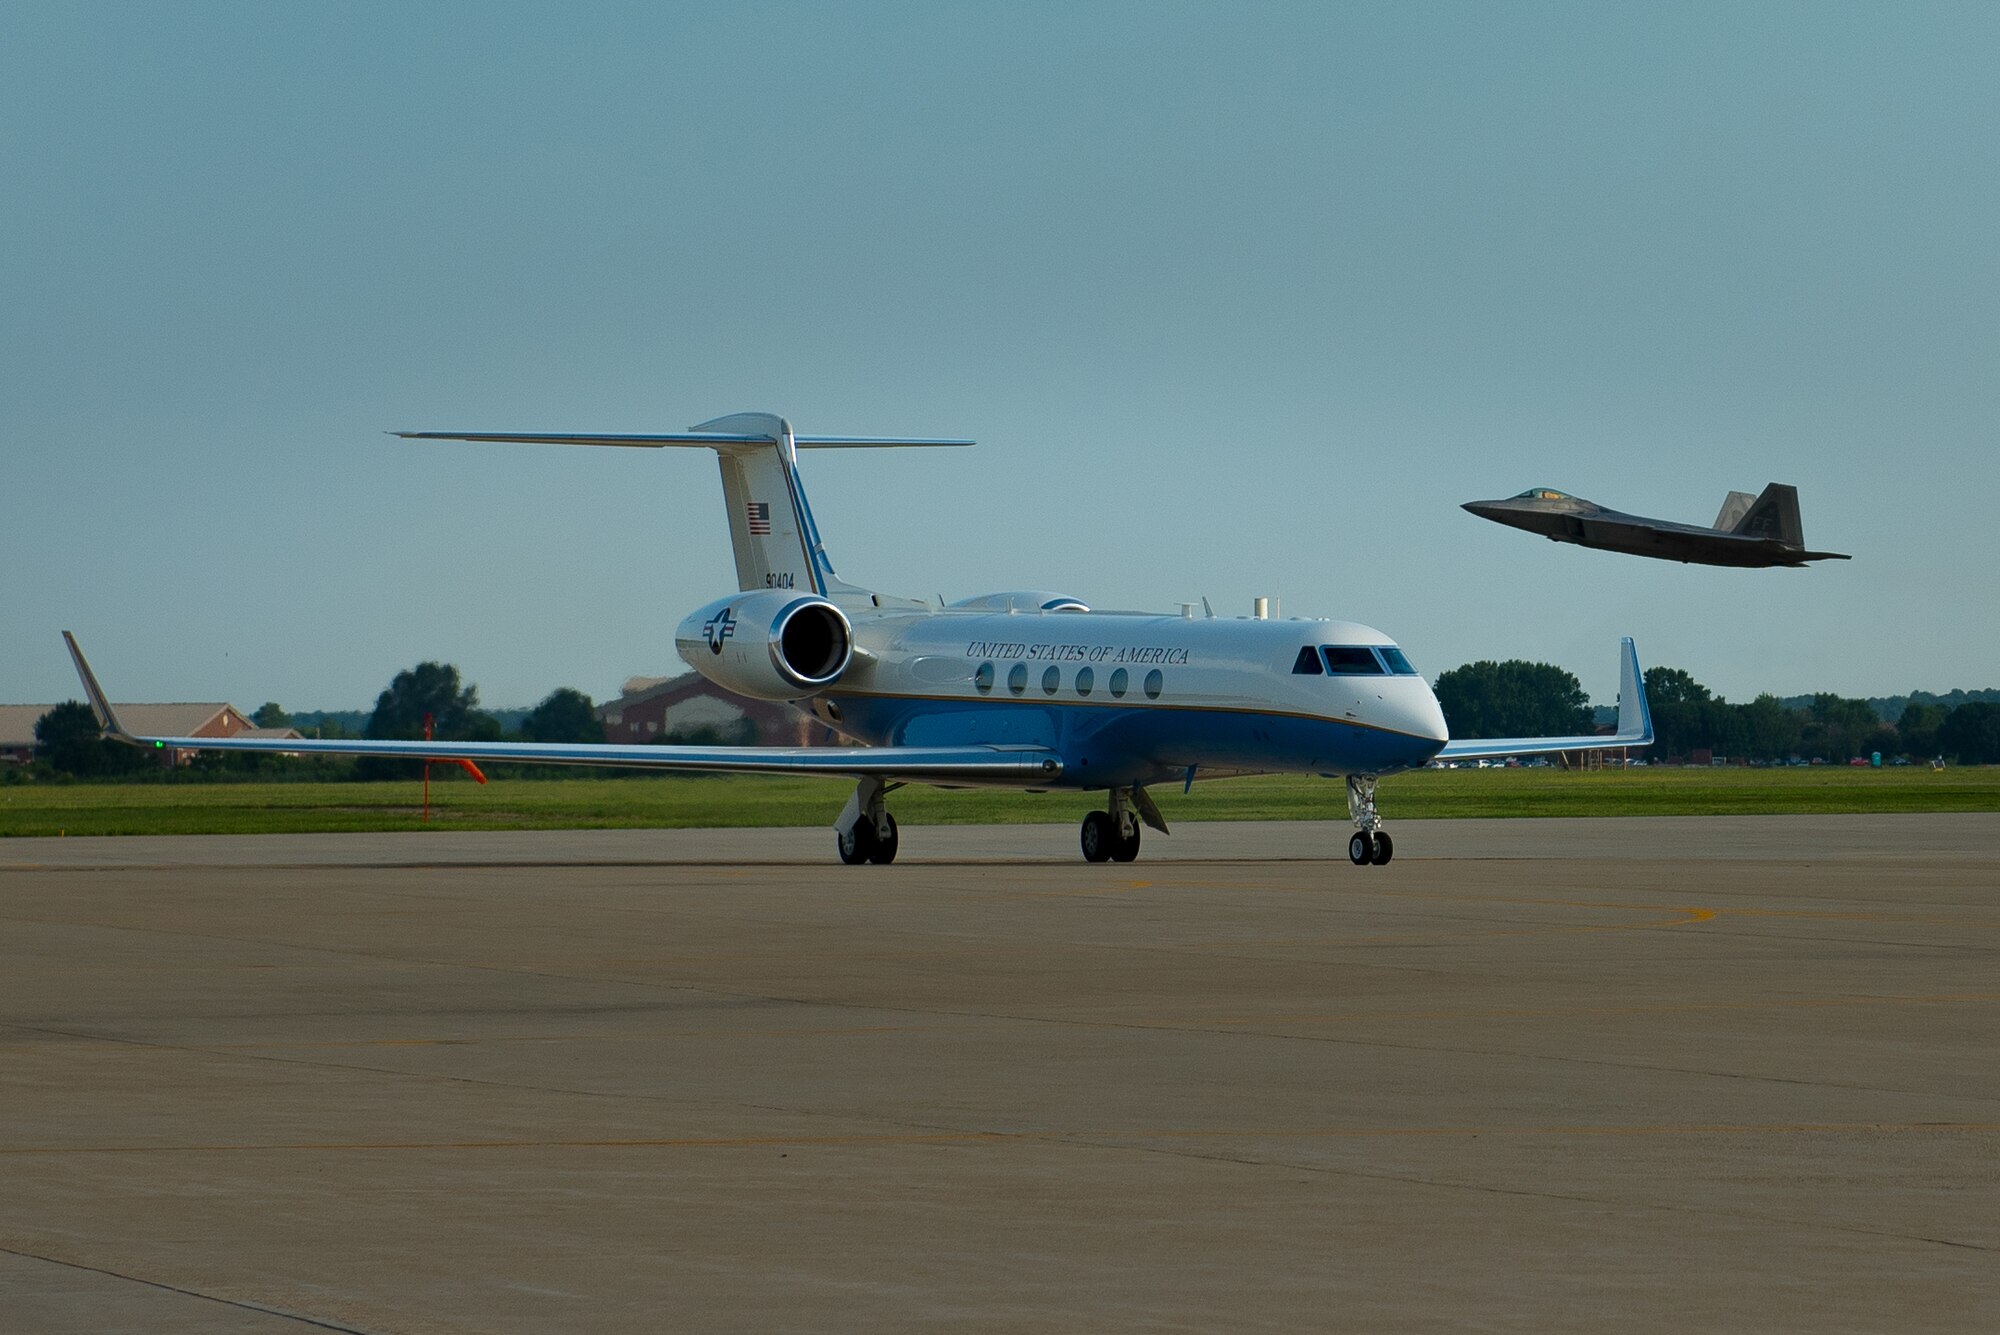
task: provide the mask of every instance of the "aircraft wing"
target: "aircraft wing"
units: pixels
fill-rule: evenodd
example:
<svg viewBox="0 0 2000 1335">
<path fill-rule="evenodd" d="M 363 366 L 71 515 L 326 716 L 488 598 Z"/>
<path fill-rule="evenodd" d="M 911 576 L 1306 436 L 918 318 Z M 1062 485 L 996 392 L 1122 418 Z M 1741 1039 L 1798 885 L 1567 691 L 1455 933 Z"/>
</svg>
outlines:
<svg viewBox="0 0 2000 1335">
<path fill-rule="evenodd" d="M 1061 776 L 1062 764 L 1054 752 L 1035 747 L 788 747 L 782 748 L 347 739 L 339 740 L 223 737 L 161 737 L 134 735 L 123 727 L 71 633 L 63 633 L 92 709 L 108 736 L 144 748 L 322 755 L 369 756 L 421 760 L 527 763 L 638 768 L 687 771 L 811 774 L 853 778 L 868 777 L 934 783 L 1033 787 Z"/>
<path fill-rule="evenodd" d="M 1621 678 L 1618 723 L 1614 734 L 1559 737 L 1452 740 L 1434 758 L 1440 761 L 1487 759 L 1568 751 L 1650 746 L 1655 736 L 1633 640 L 1628 636 L 1621 641 Z"/>
</svg>

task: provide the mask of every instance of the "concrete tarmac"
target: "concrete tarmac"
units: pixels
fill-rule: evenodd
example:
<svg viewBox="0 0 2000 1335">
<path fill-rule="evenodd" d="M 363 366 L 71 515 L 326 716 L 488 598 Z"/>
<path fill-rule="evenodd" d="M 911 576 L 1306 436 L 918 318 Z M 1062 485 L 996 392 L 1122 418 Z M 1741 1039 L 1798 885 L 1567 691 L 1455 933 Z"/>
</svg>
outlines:
<svg viewBox="0 0 2000 1335">
<path fill-rule="evenodd" d="M 1148 839 L 1136 864 L 1083 864 L 1072 827 L 908 828 L 894 867 L 840 867 L 825 829 L 0 841 L 0 1332 L 1173 1331 L 1995 1331 L 2000 1316 L 2000 815 L 1394 823 L 1399 855 L 1384 869 L 1348 866 L 1342 824 L 1207 824 Z"/>
</svg>

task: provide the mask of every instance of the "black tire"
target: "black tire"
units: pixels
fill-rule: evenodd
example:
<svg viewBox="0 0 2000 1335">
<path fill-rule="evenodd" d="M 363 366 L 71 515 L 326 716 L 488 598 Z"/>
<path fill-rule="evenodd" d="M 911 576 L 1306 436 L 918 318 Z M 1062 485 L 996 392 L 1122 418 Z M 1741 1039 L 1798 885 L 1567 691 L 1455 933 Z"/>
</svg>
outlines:
<svg viewBox="0 0 2000 1335">
<path fill-rule="evenodd" d="M 1113 846 L 1111 856 L 1113 860 L 1122 863 L 1129 863 L 1134 861 L 1138 855 L 1140 844 L 1140 828 L 1134 823 L 1129 838 L 1119 839 Z"/>
<path fill-rule="evenodd" d="M 1350 860 L 1354 865 L 1361 866 L 1368 865 L 1373 856 L 1373 842 L 1366 831 L 1358 831 L 1350 838 L 1349 851 Z"/>
<path fill-rule="evenodd" d="M 1116 842 L 1114 830 L 1108 813 L 1100 811 L 1091 811 L 1083 818 L 1080 834 L 1080 841 L 1083 855 L 1087 861 L 1095 863 L 1105 862 L 1112 857 Z"/>
<path fill-rule="evenodd" d="M 885 840 L 877 833 L 874 846 L 870 852 L 868 861 L 880 865 L 886 865 L 894 862 L 899 846 L 899 831 L 893 815 L 885 813 L 885 822 L 888 828 L 888 834 Z"/>
<path fill-rule="evenodd" d="M 857 865 L 868 861 L 875 850 L 876 836 L 873 826 L 864 815 L 851 829 L 837 832 L 836 840 L 838 853 L 842 862 L 848 865 Z"/>
<path fill-rule="evenodd" d="M 1374 835 L 1371 861 L 1373 865 L 1384 865 L 1390 862 L 1393 855 L 1393 842 L 1387 831 L 1377 831 Z"/>
</svg>

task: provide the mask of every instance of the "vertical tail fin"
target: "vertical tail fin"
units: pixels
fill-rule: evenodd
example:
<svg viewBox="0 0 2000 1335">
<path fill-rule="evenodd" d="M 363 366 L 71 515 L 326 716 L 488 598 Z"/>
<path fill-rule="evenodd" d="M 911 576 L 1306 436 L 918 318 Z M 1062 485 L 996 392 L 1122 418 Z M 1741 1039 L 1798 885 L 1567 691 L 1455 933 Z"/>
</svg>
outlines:
<svg viewBox="0 0 2000 1335">
<path fill-rule="evenodd" d="M 790 424 L 781 416 L 759 413 L 741 413 L 700 423 L 690 433 L 735 438 L 746 443 L 716 444 L 732 547 L 741 589 L 784 588 L 819 593 L 856 591 L 838 579 L 819 539 L 797 471 L 796 438 Z"/>
<path fill-rule="evenodd" d="M 1745 536 L 1776 540 L 1798 548 L 1804 545 L 1796 488 L 1790 485 L 1773 483 L 1768 485 L 1744 514 L 1731 531 Z"/>
<path fill-rule="evenodd" d="M 1731 490 L 1727 495 L 1712 528 L 1722 532 L 1732 532 L 1754 503 L 1755 498 L 1749 493 Z"/>
</svg>

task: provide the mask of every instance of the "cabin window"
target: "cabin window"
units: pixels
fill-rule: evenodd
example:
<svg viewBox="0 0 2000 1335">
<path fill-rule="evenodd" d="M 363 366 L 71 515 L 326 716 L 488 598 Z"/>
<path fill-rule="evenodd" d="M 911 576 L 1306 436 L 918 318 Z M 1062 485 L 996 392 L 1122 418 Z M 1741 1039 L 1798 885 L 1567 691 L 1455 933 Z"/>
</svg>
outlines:
<svg viewBox="0 0 2000 1335">
<path fill-rule="evenodd" d="M 1121 698 L 1126 694 L 1128 683 L 1128 674 L 1125 668 L 1117 668 L 1112 673 L 1109 679 L 1108 688 L 1112 697 Z"/>
<path fill-rule="evenodd" d="M 1079 696 L 1086 697 L 1090 695 L 1094 687 L 1094 672 L 1092 668 L 1086 666 L 1078 670 L 1075 680 L 1075 686 L 1076 692 Z"/>
<path fill-rule="evenodd" d="M 1311 646 L 1304 646 L 1299 651 L 1292 669 L 1293 675 L 1321 675 L 1323 671 L 1321 660 L 1315 648 Z"/>
<path fill-rule="evenodd" d="M 1058 691 L 1060 684 L 1060 670 L 1051 664 L 1045 671 L 1042 678 L 1042 688 L 1046 694 L 1053 695 Z"/>
<path fill-rule="evenodd" d="M 1416 670 L 1399 647 L 1391 645 L 1378 647 L 1378 652 L 1392 673 L 1396 675 L 1418 675 Z"/>
<path fill-rule="evenodd" d="M 1370 648 L 1361 646 L 1320 646 L 1328 673 L 1334 675 L 1383 675 L 1385 671 Z"/>
<path fill-rule="evenodd" d="M 990 692 L 994 684 L 995 676 L 995 670 L 992 662 L 984 662 L 976 671 L 974 677 L 974 684 L 977 690 L 982 694 Z"/>
<path fill-rule="evenodd" d="M 1163 685 L 1163 674 L 1158 668 L 1148 673 L 1144 683 L 1144 691 L 1149 699 L 1158 699 L 1162 693 Z"/>
<path fill-rule="evenodd" d="M 1025 691 L 1027 683 L 1027 669 L 1024 663 L 1017 663 L 1011 669 L 1008 678 L 1008 688 L 1012 694 L 1019 696 Z"/>
</svg>

